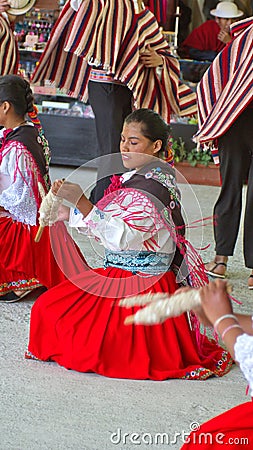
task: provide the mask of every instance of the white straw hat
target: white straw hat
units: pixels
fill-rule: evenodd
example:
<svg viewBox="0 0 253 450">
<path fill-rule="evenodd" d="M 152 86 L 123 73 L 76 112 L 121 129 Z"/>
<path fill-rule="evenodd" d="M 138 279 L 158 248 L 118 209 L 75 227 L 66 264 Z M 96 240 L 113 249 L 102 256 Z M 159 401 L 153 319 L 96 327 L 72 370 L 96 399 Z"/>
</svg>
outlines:
<svg viewBox="0 0 253 450">
<path fill-rule="evenodd" d="M 34 5 L 36 1 L 37 0 L 9 0 L 8 4 L 9 2 L 10 7 L 7 12 L 10 14 L 15 15 L 22 15 L 29 11 Z"/>
<path fill-rule="evenodd" d="M 211 10 L 210 13 L 212 15 L 221 18 L 225 18 L 230 19 L 240 17 L 244 14 L 243 11 L 239 10 L 236 4 L 231 1 L 220 1 L 216 6 L 216 8 Z"/>
</svg>

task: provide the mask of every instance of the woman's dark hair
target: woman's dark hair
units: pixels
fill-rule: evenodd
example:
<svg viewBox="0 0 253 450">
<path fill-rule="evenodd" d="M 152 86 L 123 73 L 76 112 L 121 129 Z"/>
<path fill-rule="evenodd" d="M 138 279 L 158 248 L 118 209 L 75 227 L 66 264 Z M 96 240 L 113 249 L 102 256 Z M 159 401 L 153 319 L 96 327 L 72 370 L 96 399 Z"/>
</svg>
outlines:
<svg viewBox="0 0 253 450">
<path fill-rule="evenodd" d="M 32 91 L 29 84 L 25 79 L 20 76 L 16 75 L 7 75 L 3 76 L 0 76 L 0 103 L 7 101 L 12 105 L 14 109 L 16 114 L 20 116 L 25 116 L 26 113 L 33 111 L 33 104 L 34 100 Z"/>
<path fill-rule="evenodd" d="M 125 120 L 125 124 L 129 124 L 133 122 L 141 124 L 141 131 L 143 135 L 151 141 L 154 142 L 157 140 L 162 140 L 162 146 L 161 151 L 166 151 L 169 137 L 170 133 L 170 129 L 169 125 L 165 122 L 159 114 L 150 109 L 142 108 L 134 111 L 127 116 Z"/>
</svg>

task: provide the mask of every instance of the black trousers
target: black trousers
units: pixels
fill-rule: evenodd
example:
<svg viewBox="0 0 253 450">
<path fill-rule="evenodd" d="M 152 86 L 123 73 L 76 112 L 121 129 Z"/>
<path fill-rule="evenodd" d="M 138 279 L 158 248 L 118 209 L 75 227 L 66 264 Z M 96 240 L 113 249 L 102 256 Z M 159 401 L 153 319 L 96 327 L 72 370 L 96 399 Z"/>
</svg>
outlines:
<svg viewBox="0 0 253 450">
<path fill-rule="evenodd" d="M 214 210 L 215 221 L 214 226 L 214 233 L 216 245 L 216 255 L 232 256 L 238 235 L 239 228 L 242 209 L 242 192 L 243 184 L 247 179 L 247 189 L 245 211 L 244 215 L 243 242 L 243 248 L 245 264 L 247 268 L 253 268 L 253 108 L 247 108 L 239 117 L 225 134 L 219 138 L 220 174 L 221 172 L 222 185 L 219 197 L 215 205 Z"/>
<path fill-rule="evenodd" d="M 131 113 L 132 109 L 132 93 L 126 86 L 118 84 L 89 81 L 88 89 L 89 93 L 89 100 L 95 116 L 96 129 L 99 153 L 97 180 L 96 186 L 91 193 L 90 199 L 94 204 L 103 197 L 104 191 L 109 185 L 112 174 L 122 174 L 125 170 L 120 156 L 119 149 L 120 139 L 123 123 L 127 115 Z"/>
</svg>

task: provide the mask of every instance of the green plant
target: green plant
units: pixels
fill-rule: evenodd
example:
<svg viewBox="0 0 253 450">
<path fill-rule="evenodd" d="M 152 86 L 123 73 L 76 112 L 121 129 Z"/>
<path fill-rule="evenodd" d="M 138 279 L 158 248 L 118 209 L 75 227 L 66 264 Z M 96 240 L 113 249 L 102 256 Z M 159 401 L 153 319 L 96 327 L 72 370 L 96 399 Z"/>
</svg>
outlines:
<svg viewBox="0 0 253 450">
<path fill-rule="evenodd" d="M 210 150 L 197 149 L 196 147 L 190 150 L 186 149 L 185 143 L 182 138 L 174 139 L 172 136 L 170 139 L 170 145 L 174 155 L 174 159 L 175 163 L 184 161 L 188 161 L 192 166 L 196 166 L 197 164 L 201 164 L 207 166 L 213 163 L 211 152 Z"/>
<path fill-rule="evenodd" d="M 179 162 L 184 160 L 187 158 L 187 154 L 185 146 L 185 142 L 183 141 L 181 137 L 177 139 L 175 139 L 172 137 L 170 137 L 170 145 L 173 152 L 174 158 L 174 162 Z"/>
<path fill-rule="evenodd" d="M 202 150 L 204 149 L 197 150 L 197 148 L 193 148 L 192 150 L 187 153 L 187 157 L 186 159 L 192 166 L 196 166 L 197 164 L 201 164 L 206 166 L 210 165 L 213 161 L 212 157 L 211 152 L 210 150 Z"/>
</svg>

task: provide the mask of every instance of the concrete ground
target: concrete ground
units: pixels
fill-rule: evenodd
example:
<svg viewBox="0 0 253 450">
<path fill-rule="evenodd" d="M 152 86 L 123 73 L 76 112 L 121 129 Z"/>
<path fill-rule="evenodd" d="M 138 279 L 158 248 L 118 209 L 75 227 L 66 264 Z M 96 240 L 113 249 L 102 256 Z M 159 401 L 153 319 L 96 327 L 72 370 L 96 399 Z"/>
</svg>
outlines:
<svg viewBox="0 0 253 450">
<path fill-rule="evenodd" d="M 179 449 L 182 444 L 183 435 L 199 424 L 224 411 L 249 399 L 245 394 L 246 382 L 239 369 L 235 367 L 224 378 L 199 381 L 169 380 L 161 382 L 112 379 L 92 374 L 66 370 L 54 363 L 44 363 L 25 360 L 24 355 L 27 346 L 29 327 L 29 316 L 32 302 L 25 301 L 12 304 L 0 304 L 0 325 L 1 329 L 0 352 L 0 374 L 1 396 L 0 421 L 0 450 L 79 450 L 148 449 Z M 189 222 L 205 217 L 210 217 L 219 189 L 214 187 L 181 185 L 185 215 Z M 236 305 L 234 309 L 246 312 L 252 312 L 252 292 L 247 290 L 247 282 L 248 270 L 244 268 L 242 256 L 242 242 L 240 234 L 234 257 L 230 261 L 228 269 L 230 280 L 234 287 L 234 296 L 241 301 L 242 305 Z M 213 255 L 212 227 L 207 220 L 206 227 L 188 228 L 188 234 L 193 244 L 203 248 L 210 245 L 202 254 L 204 261 L 208 261 Z M 95 170 L 82 169 L 72 174 L 72 168 L 51 167 L 52 179 L 63 177 L 76 180 L 86 187 L 95 180 Z M 100 258 L 96 249 L 91 249 L 86 240 L 75 235 L 89 262 L 98 265 Z"/>
</svg>

